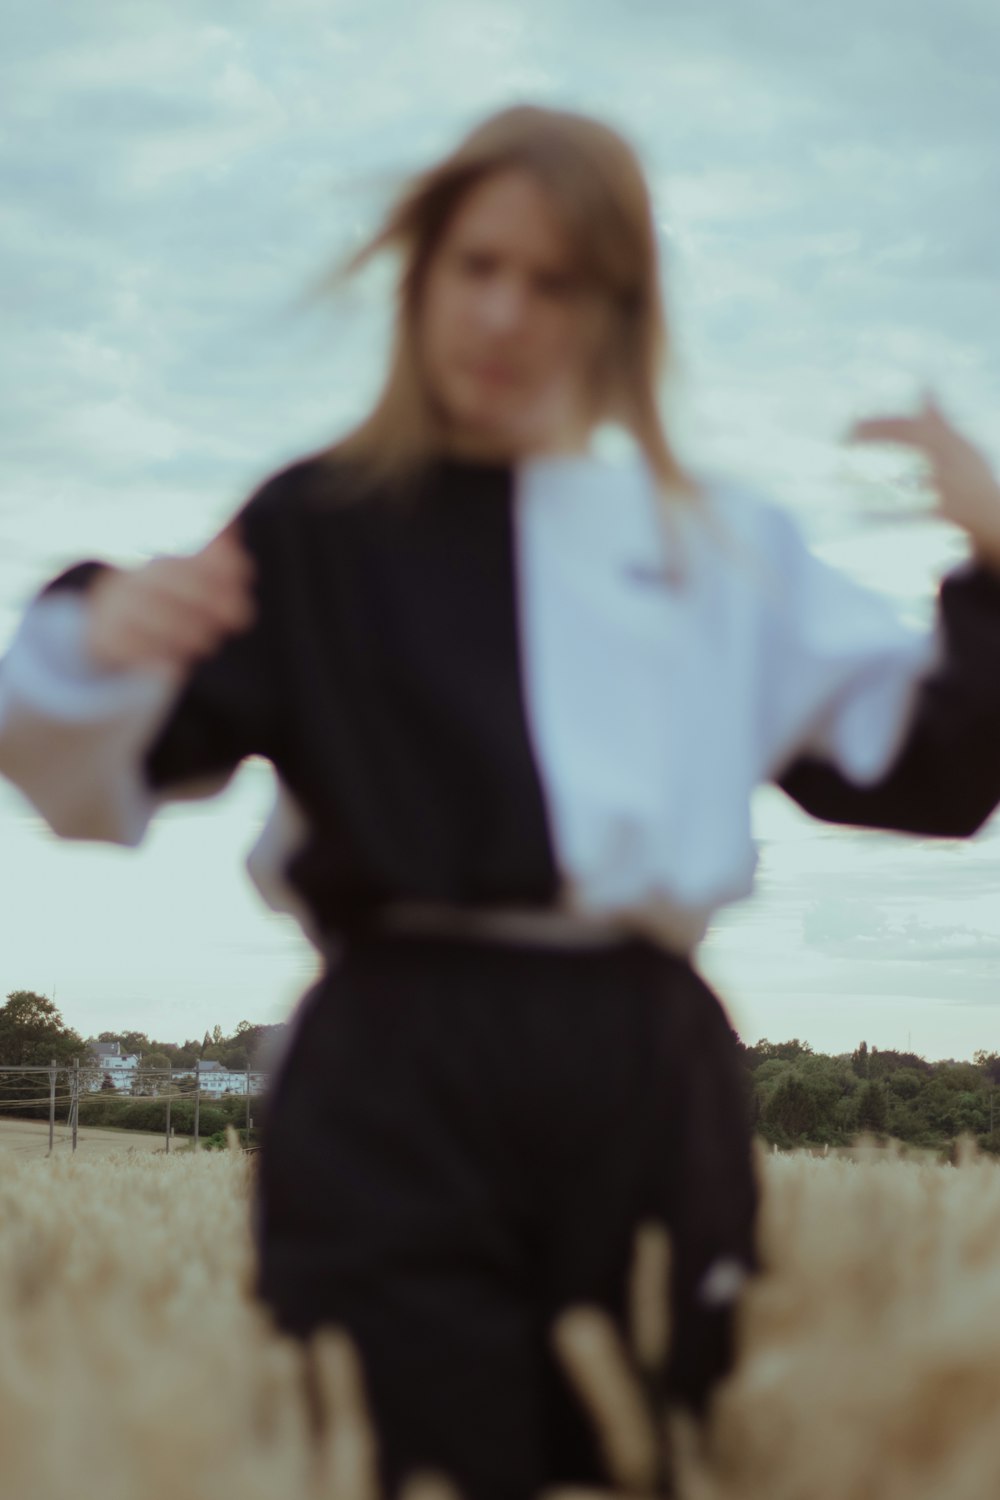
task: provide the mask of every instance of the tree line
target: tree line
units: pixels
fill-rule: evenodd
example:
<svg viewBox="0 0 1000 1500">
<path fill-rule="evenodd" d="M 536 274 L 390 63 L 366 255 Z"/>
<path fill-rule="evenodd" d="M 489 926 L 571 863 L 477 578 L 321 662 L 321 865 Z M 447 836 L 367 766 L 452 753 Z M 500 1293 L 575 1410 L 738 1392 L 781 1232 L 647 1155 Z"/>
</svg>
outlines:
<svg viewBox="0 0 1000 1500">
<path fill-rule="evenodd" d="M 122 1054 L 140 1056 L 143 1070 L 193 1069 L 199 1060 L 215 1061 L 229 1070 L 268 1069 L 284 1026 L 255 1024 L 242 1020 L 231 1035 L 226 1035 L 218 1024 L 199 1041 L 171 1042 L 152 1039 L 143 1031 L 104 1031 L 89 1040 L 67 1025 L 53 999 L 33 991 L 19 990 L 9 993 L 0 1009 L 0 1067 L 47 1067 L 54 1058 L 58 1067 L 66 1067 L 79 1058 L 81 1065 L 90 1063 L 92 1042 L 119 1043 Z M 12 1086 L 9 1074 L 0 1090 L 2 1097 L 10 1099 Z M 35 1081 L 34 1089 L 44 1087 Z"/>
<path fill-rule="evenodd" d="M 754 1127 L 765 1140 L 782 1148 L 845 1145 L 864 1133 L 922 1148 L 943 1149 L 963 1135 L 974 1136 L 982 1150 L 1000 1155 L 1000 1053 L 978 1050 L 972 1062 L 949 1060 L 930 1062 L 915 1053 L 870 1047 L 863 1040 L 853 1052 L 833 1055 L 814 1052 L 810 1045 L 795 1039 L 780 1044 L 762 1040 L 750 1047 L 739 1041 Z"/>
<path fill-rule="evenodd" d="M 912 1052 L 881 1050 L 862 1041 L 853 1052 L 828 1055 L 797 1039 L 776 1044 L 765 1039 L 748 1046 L 737 1037 L 754 1128 L 767 1142 L 782 1148 L 847 1145 L 861 1134 L 894 1139 L 919 1148 L 944 1149 L 962 1134 L 975 1137 L 982 1149 L 1000 1156 L 1000 1052 L 978 1051 L 972 1062 L 949 1060 L 931 1062 Z M 198 1059 L 212 1060 L 231 1070 L 268 1068 L 284 1027 L 241 1022 L 229 1036 L 217 1025 L 201 1039 L 176 1043 L 157 1040 L 140 1031 L 102 1032 L 93 1040 L 119 1043 L 123 1054 L 141 1054 L 143 1068 L 193 1069 Z M 0 1067 L 47 1066 L 54 1057 L 60 1067 L 89 1057 L 90 1042 L 66 1025 L 54 1001 L 33 991 L 11 991 L 0 1009 Z M 9 1104 L 22 1096 L 27 1104 L 48 1095 L 48 1084 L 39 1077 L 13 1081 L 8 1074 L 0 1093 Z"/>
</svg>

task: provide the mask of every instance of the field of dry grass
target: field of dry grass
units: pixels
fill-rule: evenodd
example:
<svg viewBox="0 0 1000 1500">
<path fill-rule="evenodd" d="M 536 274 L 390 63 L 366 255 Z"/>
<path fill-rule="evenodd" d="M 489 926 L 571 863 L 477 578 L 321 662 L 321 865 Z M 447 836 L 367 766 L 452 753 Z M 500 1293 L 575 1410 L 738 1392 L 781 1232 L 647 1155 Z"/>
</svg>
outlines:
<svg viewBox="0 0 1000 1500">
<path fill-rule="evenodd" d="M 0 1493 L 15 1500 L 62 1500 L 75 1493 L 97 1493 L 105 1500 L 216 1500 L 221 1493 L 247 1500 L 370 1500 L 370 1460 L 345 1350 L 333 1344 L 324 1352 L 323 1371 L 337 1417 L 318 1461 L 308 1445 L 297 1352 L 272 1334 L 248 1297 L 247 1159 L 222 1153 L 35 1160 L 0 1151 Z M 742 1363 L 718 1399 L 709 1452 L 696 1451 L 678 1430 L 680 1493 L 688 1500 L 984 1500 L 1000 1492 L 1000 1172 L 993 1162 L 967 1160 L 958 1168 L 898 1162 L 769 1157 L 761 1163 L 766 1187 L 762 1248 L 771 1268 L 745 1302 Z"/>
<path fill-rule="evenodd" d="M 81 1160 L 93 1160 L 130 1151 L 143 1152 L 164 1152 L 165 1134 L 129 1131 L 83 1126 L 78 1131 L 77 1151 Z M 39 1158 L 47 1156 L 49 1148 L 49 1127 L 46 1121 L 0 1118 L 0 1152 L 23 1157 Z M 72 1154 L 71 1130 L 59 1122 L 54 1130 L 54 1154 L 61 1157 Z M 186 1138 L 175 1138 L 170 1149 L 179 1149 L 187 1145 Z"/>
</svg>

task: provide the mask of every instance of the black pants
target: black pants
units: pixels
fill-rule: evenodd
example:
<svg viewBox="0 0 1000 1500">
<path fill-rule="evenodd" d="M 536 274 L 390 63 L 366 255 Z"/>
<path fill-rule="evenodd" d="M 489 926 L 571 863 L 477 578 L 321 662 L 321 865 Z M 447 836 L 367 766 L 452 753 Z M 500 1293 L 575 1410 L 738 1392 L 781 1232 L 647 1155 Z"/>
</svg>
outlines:
<svg viewBox="0 0 1000 1500">
<path fill-rule="evenodd" d="M 687 965 L 639 939 L 609 949 L 560 951 L 421 937 L 385 937 L 354 944 L 308 999 L 271 1103 L 261 1158 L 258 1197 L 259 1292 L 287 1331 L 302 1335 L 332 1323 L 352 1333 L 362 1357 L 389 1493 L 412 1467 L 443 1469 L 471 1500 L 526 1500 L 546 1483 L 606 1481 L 593 1436 L 548 1348 L 551 1320 L 568 1305 L 597 1302 L 622 1323 L 636 1226 L 652 1218 L 668 1225 L 672 1242 L 673 1335 L 669 1379 L 675 1396 L 697 1410 L 730 1362 L 732 1306 L 702 1296 L 705 1274 L 721 1259 L 752 1267 L 755 1194 L 741 1081 L 731 1030 L 717 1000 Z"/>
</svg>

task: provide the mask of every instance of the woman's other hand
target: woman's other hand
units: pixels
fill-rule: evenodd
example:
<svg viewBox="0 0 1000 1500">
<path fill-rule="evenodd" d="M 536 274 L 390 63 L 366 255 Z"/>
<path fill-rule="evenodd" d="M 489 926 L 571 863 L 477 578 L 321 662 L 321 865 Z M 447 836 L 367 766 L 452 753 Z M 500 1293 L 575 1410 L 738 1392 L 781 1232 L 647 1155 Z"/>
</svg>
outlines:
<svg viewBox="0 0 1000 1500">
<path fill-rule="evenodd" d="M 848 441 L 867 443 L 898 443 L 914 448 L 928 460 L 930 481 L 937 498 L 936 512 L 968 532 L 979 560 L 1000 572 L 1000 485 L 984 455 L 949 422 L 932 396 L 927 395 L 917 416 L 885 416 L 859 421 L 848 432 Z"/>
<path fill-rule="evenodd" d="M 244 630 L 252 624 L 256 610 L 253 592 L 254 565 L 241 540 L 237 525 L 231 524 L 200 551 L 192 555 L 159 557 L 135 569 L 109 570 L 98 578 L 87 594 L 87 621 L 85 647 L 93 664 L 106 670 L 158 667 L 180 677 L 202 658 L 211 654 L 227 636 Z"/>
</svg>

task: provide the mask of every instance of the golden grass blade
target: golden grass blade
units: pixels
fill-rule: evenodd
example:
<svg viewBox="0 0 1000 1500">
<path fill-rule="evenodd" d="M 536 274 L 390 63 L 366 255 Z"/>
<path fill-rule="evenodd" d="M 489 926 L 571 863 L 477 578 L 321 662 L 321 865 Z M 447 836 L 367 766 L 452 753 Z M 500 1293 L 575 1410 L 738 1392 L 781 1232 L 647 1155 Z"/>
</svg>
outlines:
<svg viewBox="0 0 1000 1500">
<path fill-rule="evenodd" d="M 378 1500 L 377 1445 L 366 1402 L 360 1361 L 354 1343 L 341 1331 L 329 1330 L 315 1336 L 311 1350 L 312 1366 L 318 1400 L 326 1416 L 324 1429 L 320 1435 L 319 1470 L 322 1492 L 335 1500 Z"/>
<path fill-rule="evenodd" d="M 632 1349 L 640 1369 L 648 1373 L 660 1372 L 665 1365 L 669 1348 L 670 1326 L 669 1286 L 670 1280 L 670 1241 L 666 1227 L 653 1221 L 640 1226 L 637 1233 L 630 1285 L 629 1308 Z"/>
<path fill-rule="evenodd" d="M 435 1473 L 420 1473 L 411 1477 L 402 1488 L 399 1500 L 463 1500 L 462 1492 L 443 1476 Z"/>
<path fill-rule="evenodd" d="M 593 1420 L 613 1484 L 631 1493 L 652 1490 L 660 1465 L 657 1438 L 641 1387 L 629 1363 L 623 1344 L 611 1318 L 599 1308 L 575 1307 L 560 1315 L 553 1326 L 553 1343 L 575 1388 Z"/>
</svg>

